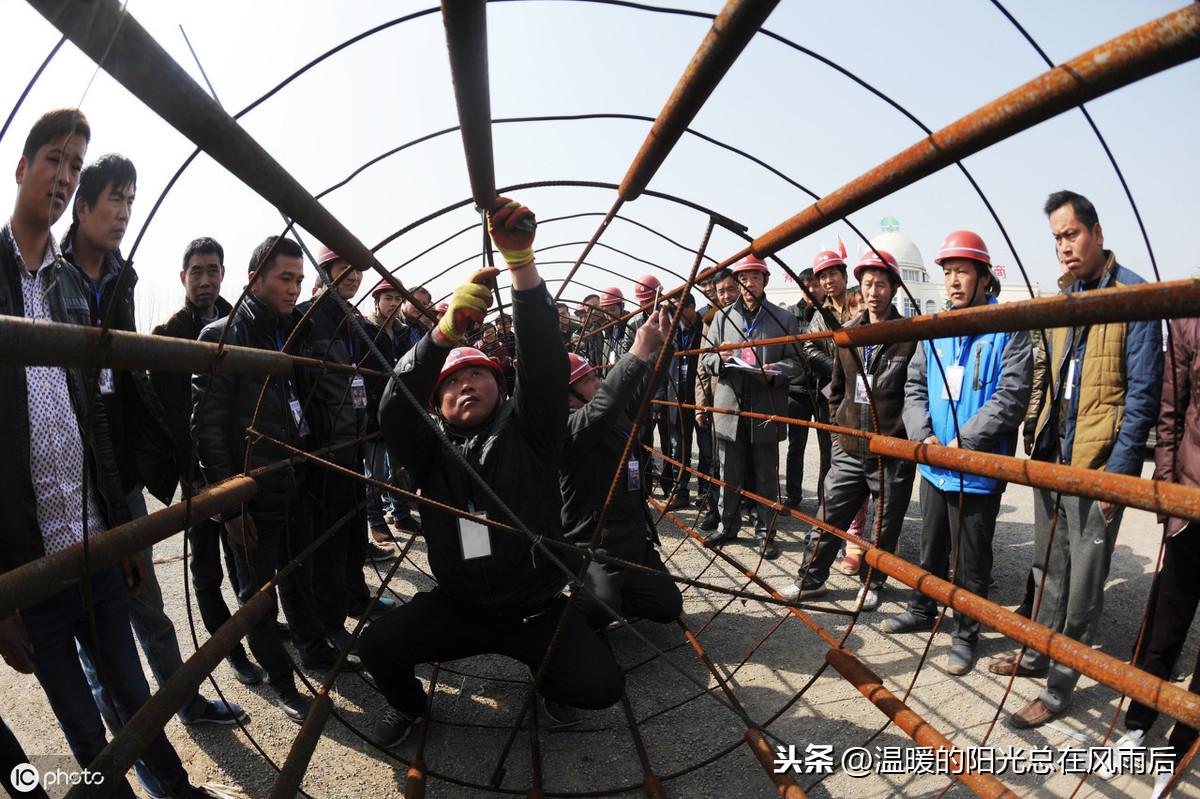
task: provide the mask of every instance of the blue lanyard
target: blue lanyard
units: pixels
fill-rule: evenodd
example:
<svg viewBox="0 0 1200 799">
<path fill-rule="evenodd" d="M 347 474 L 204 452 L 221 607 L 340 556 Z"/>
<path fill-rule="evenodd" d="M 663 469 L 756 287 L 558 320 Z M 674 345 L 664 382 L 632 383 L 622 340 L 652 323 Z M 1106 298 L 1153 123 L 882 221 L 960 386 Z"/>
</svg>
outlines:
<svg viewBox="0 0 1200 799">
<path fill-rule="evenodd" d="M 683 331 L 679 330 L 677 333 L 677 341 L 678 345 L 677 349 L 682 350 L 689 349 L 693 338 L 694 338 L 694 331 L 689 331 L 686 341 L 683 336 Z"/>
<path fill-rule="evenodd" d="M 874 351 L 876 345 L 867 345 L 865 348 L 865 357 L 864 368 L 869 369 L 871 361 L 872 355 Z"/>
<path fill-rule="evenodd" d="M 765 307 L 760 305 L 759 309 L 752 324 L 746 325 L 748 324 L 743 323 L 742 328 L 745 338 L 748 340 L 758 326 L 761 321 Z"/>
</svg>

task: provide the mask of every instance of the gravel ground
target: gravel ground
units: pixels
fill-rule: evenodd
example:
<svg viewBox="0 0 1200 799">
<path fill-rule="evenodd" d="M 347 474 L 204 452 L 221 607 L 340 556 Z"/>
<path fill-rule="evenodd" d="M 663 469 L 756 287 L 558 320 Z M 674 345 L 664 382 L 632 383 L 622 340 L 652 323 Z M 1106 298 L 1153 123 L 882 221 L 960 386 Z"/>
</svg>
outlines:
<svg viewBox="0 0 1200 799">
<path fill-rule="evenodd" d="M 745 727 L 677 626 L 637 623 L 636 628 L 679 669 L 671 668 L 627 628 L 609 633 L 617 658 L 628 670 L 628 695 L 652 769 L 672 797 L 774 796 L 774 785 L 741 738 Z M 732 691 L 750 718 L 761 725 L 781 710 L 824 663 L 825 645 L 801 621 L 776 608 L 692 588 L 685 591 L 685 621 L 712 662 L 731 679 Z M 835 765 L 849 747 L 879 748 L 879 770 L 898 764 L 899 772 L 852 776 L 840 768 L 815 785 L 819 775 L 801 774 L 795 779 L 813 797 L 937 796 L 951 781 L 940 773 L 904 773 L 901 749 L 913 742 L 894 725 L 881 730 L 887 718 L 830 668 L 769 729 L 772 745 L 832 745 Z M 524 697 L 525 669 L 496 656 L 447 663 L 439 677 L 424 760 L 433 772 L 456 781 L 487 784 Z M 173 719 L 166 731 L 195 781 L 230 786 L 236 795 L 266 797 L 276 773 L 256 749 L 281 764 L 298 729 L 273 706 L 266 687 L 246 688 L 223 663 L 213 675 L 222 692 L 250 712 L 249 737 L 235 728 L 187 729 Z M 366 729 L 382 701 L 360 675 L 345 675 L 337 680 L 336 713 L 318 746 L 303 787 L 314 798 L 400 796 L 407 767 L 370 749 L 349 728 Z M 625 715 L 621 706 L 587 715 L 581 729 L 540 735 L 541 774 L 547 794 L 628 788 L 637 794 L 644 777 Z M 983 662 L 962 679 L 943 672 L 950 636 L 937 634 L 909 698 L 909 707 L 960 747 L 980 745 L 1004 696 L 1007 680 L 988 673 Z M 1150 513 L 1126 512 L 1105 595 L 1105 622 L 1095 646 L 1119 658 L 1129 658 L 1151 579 L 1160 533 Z M 1006 727 L 1003 717 L 1037 695 L 1043 681 L 1018 679 L 986 744 L 998 751 L 1019 750 L 1018 762 L 1029 767 L 1029 751 L 1097 746 L 1118 709 L 1118 695 L 1084 677 L 1066 716 L 1039 730 L 1019 732 Z M 846 643 L 900 697 L 910 685 L 930 634 L 889 637 L 877 632 L 882 617 L 902 610 L 907 590 L 891 584 L 879 612 L 861 615 Z M 0 670 L 0 711 L 36 763 L 72 768 L 66 746 L 34 678 Z M 1032 492 L 1014 485 L 1006 492 L 996 533 L 995 601 L 1012 609 L 1020 601 L 1032 546 Z M 668 520 L 659 527 L 672 571 L 723 586 L 745 588 L 748 579 L 682 536 Z M 185 600 L 181 535 L 155 547 L 156 568 L 185 659 L 194 649 Z M 1070 796 L 1080 778 L 1062 771 L 1016 774 L 1011 767 L 1001 778 L 1020 796 Z M 784 556 L 758 569 L 769 583 L 779 588 L 794 575 L 802 557 L 804 524 L 786 519 L 780 525 Z M 501 785 L 505 793 L 524 793 L 532 781 L 531 735 L 526 730 L 516 736 Z M 1089 779 L 1077 796 L 1149 797 L 1152 776 Z M 430 584 L 420 543 L 391 585 L 402 599 Z M 852 609 L 857 583 L 836 571 L 823 604 Z M 900 555 L 916 560 L 921 512 L 913 497 L 901 542 Z M 433 796 L 479 796 L 492 794 L 431 776 L 427 792 Z M 982 659 L 1014 648 L 1001 635 L 987 630 L 981 642 Z M 850 617 L 815 611 L 812 619 L 840 638 Z M 752 569 L 757 562 L 744 538 L 726 550 Z M 1200 796 L 1200 781 L 1190 774 L 1175 796 Z M 1193 639 L 1180 659 L 1180 671 L 1189 671 L 1197 655 Z M 1163 745 L 1168 725 L 1160 720 L 1151 744 Z M 406 759 L 416 751 L 415 735 L 397 751 Z M 948 789 L 947 797 L 972 795 L 960 783 Z M 809 475 L 815 475 L 816 446 L 809 447 Z M 801 510 L 813 513 L 815 502 L 808 498 Z M 694 510 L 680 516 L 694 522 Z M 208 682 L 204 694 L 217 695 Z"/>
</svg>

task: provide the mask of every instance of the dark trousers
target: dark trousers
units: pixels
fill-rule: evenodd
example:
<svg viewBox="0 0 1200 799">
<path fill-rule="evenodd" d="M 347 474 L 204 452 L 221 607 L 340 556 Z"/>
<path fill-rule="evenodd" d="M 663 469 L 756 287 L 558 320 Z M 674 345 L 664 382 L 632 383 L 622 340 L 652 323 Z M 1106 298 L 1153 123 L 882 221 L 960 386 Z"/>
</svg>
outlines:
<svg viewBox="0 0 1200 799">
<path fill-rule="evenodd" d="M 299 554 L 312 540 L 311 519 L 307 502 L 297 502 L 284 517 L 256 515 L 253 504 L 249 509 L 257 524 L 257 546 L 247 549 L 237 544 L 233 546 L 239 573 L 247 576 L 239 597 L 244 604 L 295 555 Z M 327 647 L 316 615 L 311 586 L 312 555 L 301 566 L 277 583 L 277 593 L 296 645 L 303 655 L 312 656 L 320 653 Z M 275 625 L 276 610 L 270 610 L 248 634 L 247 639 L 255 658 L 266 672 L 269 684 L 280 693 L 294 688 L 291 665 Z"/>
<path fill-rule="evenodd" d="M 225 535 L 222 523 L 208 518 L 188 529 L 188 541 L 190 549 L 190 568 L 195 597 L 204 626 L 211 636 L 232 616 L 222 593 L 224 575 L 221 564 L 222 552 L 230 581 L 236 595 L 240 594 L 240 582 L 237 572 L 236 559 Z M 246 654 L 240 643 L 234 646 L 231 654 Z"/>
<path fill-rule="evenodd" d="M 992 544 L 1002 493 L 981 494 L 963 493 L 961 497 L 957 491 L 945 492 L 935 487 L 923 477 L 920 481 L 920 503 L 923 522 L 920 551 L 920 566 L 939 578 L 948 579 L 958 550 L 957 563 L 953 583 L 983 598 L 988 597 L 993 559 Z M 955 611 L 955 639 L 974 645 L 978 637 L 980 622 Z M 914 590 L 907 609 L 917 617 L 932 618 L 937 615 L 937 603 L 926 595 Z"/>
<path fill-rule="evenodd" d="M 23 788 L 19 793 L 13 792 L 17 786 L 10 787 L 10 777 L 17 766 L 30 762 L 20 743 L 5 723 L 0 719 L 0 777 L 4 780 L 3 784 L 7 791 L 9 796 L 19 799 L 49 799 L 47 793 L 37 784 L 27 789 Z M 28 785 L 28 781 L 22 781 L 21 786 Z"/>
<path fill-rule="evenodd" d="M 343 630 L 348 609 L 363 600 L 367 594 L 363 571 L 367 527 L 365 507 L 354 510 L 366 496 L 362 483 L 349 476 L 324 469 L 310 481 L 314 489 L 313 502 L 315 509 L 315 534 L 320 535 L 337 524 L 349 513 L 355 514 L 350 521 L 340 525 L 313 555 L 312 584 L 317 617 L 326 636 Z"/>
<path fill-rule="evenodd" d="M 1151 674 L 1168 680 L 1183 647 L 1200 599 L 1200 581 L 1196 578 L 1200 570 L 1200 525 L 1192 523 L 1166 541 L 1163 565 L 1150 600 L 1150 610 L 1141 650 L 1136 665 Z M 1133 701 L 1126 715 L 1126 728 L 1148 731 L 1158 716 L 1158 711 Z M 1167 741 L 1172 748 L 1177 762 L 1197 738 L 1197 731 L 1181 723 L 1176 723 Z M 1200 655 L 1187 690 L 1200 694 Z"/>
<path fill-rule="evenodd" d="M 698 451 L 698 459 L 697 470 L 702 474 L 708 475 L 719 479 L 719 464 L 716 455 L 717 446 L 713 427 L 710 422 L 709 427 L 702 427 L 696 426 L 694 429 Z M 711 482 L 698 477 L 697 482 L 698 486 L 697 491 L 698 495 L 704 498 L 707 507 L 715 510 L 718 504 L 718 487 Z"/>
<path fill-rule="evenodd" d="M 672 409 L 673 421 L 669 421 L 671 447 L 669 451 L 671 456 L 683 464 L 690 466 L 693 445 L 699 445 L 697 438 L 697 430 L 694 413 L 683 409 Z M 689 493 L 689 488 L 692 474 L 685 469 L 681 469 L 675 486 L 675 492 L 678 496 L 687 497 Z M 708 455 L 711 459 L 711 450 Z M 703 460 L 703 452 L 700 459 Z"/>
<path fill-rule="evenodd" d="M 800 425 L 789 425 L 786 464 L 786 504 L 798 505 L 803 495 L 804 458 L 811 429 Z M 812 391 L 801 394 L 789 393 L 788 414 L 791 418 L 828 423 L 829 410 L 827 400 Z M 829 469 L 831 454 L 831 436 L 827 431 L 817 430 L 816 435 L 820 452 L 819 486 L 823 484 Z"/>
<path fill-rule="evenodd" d="M 752 442 L 746 418 L 740 419 L 736 440 L 718 439 L 721 461 L 721 469 L 726 486 L 720 494 L 721 531 L 736 534 L 740 528 L 740 511 L 744 500 L 739 490 L 747 490 L 775 503 L 778 498 L 778 441 Z M 755 509 L 757 536 L 764 537 L 773 533 L 776 510 L 746 497 L 745 502 Z"/>
<path fill-rule="evenodd" d="M 877 501 L 880 494 L 880 477 L 877 456 L 861 459 L 844 451 L 835 441 L 832 448 L 831 467 L 825 483 L 824 521 L 834 527 L 845 530 L 851 524 L 866 499 L 871 498 L 872 518 L 878 512 Z M 889 552 L 894 552 L 903 526 L 904 516 L 909 504 L 915 471 L 915 463 L 884 458 L 884 501 L 882 527 L 875 546 Z M 801 573 L 807 568 L 806 585 L 825 583 L 844 539 L 823 531 L 809 546 Z M 859 572 L 860 580 L 866 582 L 868 570 L 872 572 L 870 587 L 880 589 L 886 579 L 882 572 L 864 567 Z M 875 527 L 873 522 L 864 537 L 871 541 L 874 537 Z"/>
<path fill-rule="evenodd" d="M 660 452 L 670 454 L 672 450 L 671 441 L 671 433 L 667 418 L 667 411 L 659 406 L 651 406 L 652 408 L 648 417 L 644 419 L 640 431 L 642 445 L 654 447 L 654 433 L 657 429 L 660 444 L 658 448 Z M 669 493 L 674 482 L 675 466 L 663 459 L 661 470 L 657 477 L 660 487 L 665 494 Z"/>
<path fill-rule="evenodd" d="M 499 654 L 516 659 L 535 671 L 540 667 L 566 601 L 563 597 L 551 601 L 542 612 L 529 616 L 487 616 L 457 605 L 443 590 L 418 592 L 409 603 L 390 611 L 366 628 L 359 642 L 359 653 L 388 704 L 412 716 L 424 715 L 426 694 L 413 669 L 417 663 L 454 660 L 482 654 Z M 588 627 L 581 613 L 571 608 L 540 684 L 540 692 L 551 701 L 579 708 L 602 709 L 618 702 L 623 691 L 624 678 L 606 643 Z"/>
<path fill-rule="evenodd" d="M 149 698 L 149 689 L 133 639 L 126 586 L 119 568 L 111 567 L 92 575 L 90 585 L 95 630 L 89 618 L 82 585 L 71 586 L 34 606 L 22 610 L 22 618 L 33 644 L 35 675 L 42 686 L 72 752 L 81 767 L 89 766 L 106 745 L 104 726 L 79 660 L 76 642 L 88 652 L 122 723 L 127 723 Z M 185 790 L 189 779 L 177 755 L 163 733 L 159 732 L 144 751 L 141 760 L 162 787 L 173 796 Z M 131 787 L 123 778 L 112 795 L 133 798 Z"/>
<path fill-rule="evenodd" d="M 592 561 L 584 577 L 584 583 L 588 590 L 579 594 L 575 600 L 575 606 L 593 628 L 600 628 L 615 620 L 599 600 L 625 618 L 635 617 L 663 623 L 675 620 L 682 613 L 682 598 L 677 584 L 666 575 L 666 569 L 653 545 L 647 540 L 645 554 L 639 560 L 642 564 L 663 572 L 662 576 Z"/>
</svg>

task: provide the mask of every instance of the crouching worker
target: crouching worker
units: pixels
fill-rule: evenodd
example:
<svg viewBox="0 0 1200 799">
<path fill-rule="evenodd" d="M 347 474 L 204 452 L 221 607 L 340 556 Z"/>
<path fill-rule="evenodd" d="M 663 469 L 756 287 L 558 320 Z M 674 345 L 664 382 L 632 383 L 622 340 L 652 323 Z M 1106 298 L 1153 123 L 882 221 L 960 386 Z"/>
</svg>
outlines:
<svg viewBox="0 0 1200 799">
<path fill-rule="evenodd" d="M 488 219 L 492 237 L 512 273 L 512 316 L 520 353 L 512 396 L 507 400 L 500 366 L 474 348 L 457 346 L 490 304 L 489 280 L 497 270 L 482 270 L 456 290 L 442 320 L 403 357 L 380 402 L 380 426 L 394 462 L 407 468 L 424 497 L 505 523 L 513 523 L 461 464 L 462 458 L 533 534 L 557 539 L 561 534 L 561 501 L 557 469 L 566 433 L 568 364 L 555 306 L 533 262 L 533 234 L 520 229 L 530 210 L 502 198 Z M 421 511 L 429 563 L 438 586 L 379 618 L 363 633 L 358 650 L 389 705 L 371 730 L 376 744 L 391 747 L 403 741 L 426 705 L 426 695 L 413 670 L 416 663 L 453 660 L 488 653 L 511 656 L 536 671 L 542 664 L 564 608 L 567 575 L 525 538 L 428 506 Z M 572 607 L 547 662 L 539 689 L 554 711 L 558 705 L 597 709 L 613 705 L 621 696 L 624 680 L 608 648 Z M 433 426 L 447 435 L 458 452 L 445 453 Z M 433 415 L 409 401 L 400 385 L 421 403 L 429 399 Z"/>
<path fill-rule="evenodd" d="M 649 385 L 657 350 L 662 346 L 670 312 L 667 305 L 638 327 L 631 347 L 603 380 L 585 358 L 570 353 L 569 402 L 571 411 L 567 424 L 567 438 L 560 469 L 565 537 L 573 543 L 588 547 L 604 507 L 615 472 L 622 471 L 598 545 L 608 555 L 666 572 L 655 548 L 658 539 L 649 518 L 645 498 L 649 490 L 643 477 L 647 459 L 645 451 L 635 443 L 625 464 L 621 462 L 634 419 Z M 670 578 L 592 560 L 583 580 L 587 589 L 575 598 L 576 606 L 592 626 L 598 629 L 614 619 L 605 606 L 619 613 L 665 623 L 677 619 L 682 609 L 682 598 L 676 585 Z"/>
</svg>

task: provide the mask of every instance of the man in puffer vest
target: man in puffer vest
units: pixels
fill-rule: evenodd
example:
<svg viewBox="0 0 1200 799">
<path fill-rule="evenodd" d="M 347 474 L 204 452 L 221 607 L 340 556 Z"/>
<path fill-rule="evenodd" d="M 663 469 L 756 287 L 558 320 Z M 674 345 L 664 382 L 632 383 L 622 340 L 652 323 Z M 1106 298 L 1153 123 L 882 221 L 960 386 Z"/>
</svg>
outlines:
<svg viewBox="0 0 1200 799">
<path fill-rule="evenodd" d="M 1033 388 L 1028 416 L 1035 419 L 1032 459 L 1128 475 L 1140 475 L 1148 432 L 1159 410 L 1163 360 L 1160 321 L 1116 322 L 1047 330 L 1045 353 L 1037 353 L 1047 366 L 1041 379 Z M 1091 642 L 1102 613 L 1104 588 L 1124 508 L 1114 504 L 1035 488 L 1035 538 L 1033 572 L 1035 585 L 1045 584 L 1043 593 L 1036 605 L 1038 623 L 1086 644 Z M 1118 264 L 1113 253 L 1103 248 L 1103 235 L 1094 206 L 1084 197 L 1068 190 L 1051 194 L 1045 206 L 1060 261 L 1067 269 L 1058 282 L 1065 294 L 1143 283 L 1142 278 Z M 1054 663 L 1040 697 L 1014 713 L 1010 722 L 1017 728 L 1035 727 L 1049 721 L 1067 708 L 1079 675 L 1065 665 Z M 988 668 L 995 673 L 1034 676 L 1048 671 L 1048 657 L 1029 649 L 1021 660 L 1014 655 L 994 660 Z"/>
<path fill-rule="evenodd" d="M 1028 406 L 1032 368 L 1032 349 L 1028 332 L 1021 331 L 941 338 L 922 342 L 910 362 L 905 390 L 904 423 L 909 439 L 926 443 L 1005 455 L 1014 455 L 1017 430 Z M 999 480 L 920 464 L 920 500 L 923 523 L 920 566 L 931 573 L 987 598 L 993 560 L 992 540 L 1005 484 Z M 935 261 L 943 269 L 947 294 L 954 309 L 996 304 L 1000 289 L 985 242 L 974 232 L 962 230 L 947 236 Z M 962 675 L 971 670 L 980 622 L 956 612 L 954 636 L 946 668 L 949 674 Z M 883 621 L 883 632 L 900 633 L 931 629 L 937 616 L 937 602 L 914 590 L 906 611 Z"/>
</svg>

